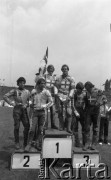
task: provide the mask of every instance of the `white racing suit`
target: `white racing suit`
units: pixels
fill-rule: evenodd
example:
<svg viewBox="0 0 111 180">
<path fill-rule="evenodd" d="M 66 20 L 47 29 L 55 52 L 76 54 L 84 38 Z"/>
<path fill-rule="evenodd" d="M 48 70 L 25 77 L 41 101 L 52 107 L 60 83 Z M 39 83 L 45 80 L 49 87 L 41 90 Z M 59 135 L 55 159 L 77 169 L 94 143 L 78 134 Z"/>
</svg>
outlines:
<svg viewBox="0 0 111 180">
<path fill-rule="evenodd" d="M 73 96 L 75 85 L 73 78 L 68 75 L 68 76 L 64 78 L 62 75 L 57 79 L 56 84 L 57 88 L 58 86 L 58 113 L 60 128 L 60 130 L 64 130 L 65 126 L 67 130 L 67 131 L 71 133 L 71 126 L 72 116 L 71 99 Z M 63 109 L 65 110 L 65 115 L 63 110 Z"/>
</svg>

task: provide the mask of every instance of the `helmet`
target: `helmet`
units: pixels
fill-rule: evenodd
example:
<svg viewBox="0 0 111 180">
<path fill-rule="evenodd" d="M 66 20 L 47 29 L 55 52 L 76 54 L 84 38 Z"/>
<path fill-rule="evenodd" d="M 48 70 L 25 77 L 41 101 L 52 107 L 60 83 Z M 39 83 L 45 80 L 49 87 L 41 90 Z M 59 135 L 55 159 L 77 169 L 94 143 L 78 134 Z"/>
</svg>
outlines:
<svg viewBox="0 0 111 180">
<path fill-rule="evenodd" d="M 80 89 L 83 90 L 84 88 L 84 86 L 82 82 L 78 82 L 76 85 L 76 89 Z"/>
<path fill-rule="evenodd" d="M 19 82 L 23 82 L 22 81 L 25 83 L 26 83 L 26 79 L 23 77 L 21 77 L 17 79 L 17 84 L 18 86 Z"/>
</svg>

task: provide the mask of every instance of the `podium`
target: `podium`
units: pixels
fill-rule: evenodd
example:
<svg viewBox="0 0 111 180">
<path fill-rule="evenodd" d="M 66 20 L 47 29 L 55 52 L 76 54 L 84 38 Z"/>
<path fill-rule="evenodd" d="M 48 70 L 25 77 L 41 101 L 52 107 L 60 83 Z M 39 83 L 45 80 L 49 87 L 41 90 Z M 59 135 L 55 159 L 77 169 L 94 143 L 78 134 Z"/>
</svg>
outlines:
<svg viewBox="0 0 111 180">
<path fill-rule="evenodd" d="M 47 129 L 46 134 L 43 139 L 43 145 L 42 152 L 44 160 L 46 158 L 72 158 L 72 135 L 66 132 L 67 131 L 52 130 L 48 130 Z"/>
<path fill-rule="evenodd" d="M 73 135 L 65 131 L 61 131 L 53 129 L 50 129 L 45 131 L 45 135 L 43 136 L 42 147 L 42 151 L 40 152 L 31 152 L 27 153 L 23 152 L 16 152 L 12 154 L 11 161 L 11 169 L 17 170 L 21 169 L 24 170 L 29 169 L 27 170 L 34 169 L 40 169 L 41 156 L 43 160 L 52 159 L 62 159 L 60 160 L 66 159 L 70 159 L 71 164 L 72 168 L 77 168 L 78 164 L 83 164 L 84 168 L 87 168 L 88 164 L 91 163 L 95 165 L 95 168 L 97 168 L 100 161 L 100 158 L 99 151 L 95 150 L 91 150 L 83 151 L 82 148 L 78 148 L 74 147 L 73 136 Z"/>
<path fill-rule="evenodd" d="M 83 164 L 84 168 L 88 168 L 87 167 L 89 163 L 91 164 L 94 164 L 94 168 L 98 168 L 98 166 L 100 162 L 100 158 L 99 151 L 97 150 L 91 150 L 83 151 L 82 148 L 80 148 L 74 147 L 73 150 L 73 155 L 72 164 L 73 168 L 77 168 L 78 164 Z"/>
<path fill-rule="evenodd" d="M 15 152 L 12 154 L 11 161 L 11 169 L 16 170 L 23 170 L 36 169 L 40 169 L 40 153 L 36 152 L 35 153 L 33 152 L 28 153 L 22 152 Z"/>
</svg>

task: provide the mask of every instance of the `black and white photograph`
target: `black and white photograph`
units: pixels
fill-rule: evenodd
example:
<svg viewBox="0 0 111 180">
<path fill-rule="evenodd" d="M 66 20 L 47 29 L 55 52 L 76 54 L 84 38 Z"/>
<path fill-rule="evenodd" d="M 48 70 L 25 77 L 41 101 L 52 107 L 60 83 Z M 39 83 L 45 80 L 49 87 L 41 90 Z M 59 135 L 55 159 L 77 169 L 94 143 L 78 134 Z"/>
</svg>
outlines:
<svg viewBox="0 0 111 180">
<path fill-rule="evenodd" d="M 88 180 L 92 179 L 96 180 L 101 179 L 105 180 L 111 178 L 111 58 L 111 0 L 0 0 L 0 180 L 31 180 L 48 179 L 52 180 L 63 179 L 75 179 Z"/>
</svg>

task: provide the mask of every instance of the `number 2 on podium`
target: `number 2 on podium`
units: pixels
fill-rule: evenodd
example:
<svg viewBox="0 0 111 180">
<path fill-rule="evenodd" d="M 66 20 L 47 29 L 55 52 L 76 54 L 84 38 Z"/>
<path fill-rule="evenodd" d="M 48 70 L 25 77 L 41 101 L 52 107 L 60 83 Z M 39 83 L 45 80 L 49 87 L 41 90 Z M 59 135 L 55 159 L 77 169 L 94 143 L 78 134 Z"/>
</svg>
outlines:
<svg viewBox="0 0 111 180">
<path fill-rule="evenodd" d="M 27 155 L 28 156 L 24 156 L 24 159 L 28 158 L 27 159 L 27 160 L 23 166 L 24 167 L 29 167 L 28 163 L 30 159 L 31 158 Z"/>
<path fill-rule="evenodd" d="M 56 143 L 57 149 L 57 151 L 55 152 L 59 153 L 59 143 Z"/>
</svg>

